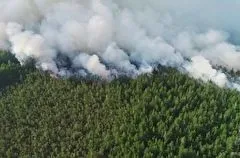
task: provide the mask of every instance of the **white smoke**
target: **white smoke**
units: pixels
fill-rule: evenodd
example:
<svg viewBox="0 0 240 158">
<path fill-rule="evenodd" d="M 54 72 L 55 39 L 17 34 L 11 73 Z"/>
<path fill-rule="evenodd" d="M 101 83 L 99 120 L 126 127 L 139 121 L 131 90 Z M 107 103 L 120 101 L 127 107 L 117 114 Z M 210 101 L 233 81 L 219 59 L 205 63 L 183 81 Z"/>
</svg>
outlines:
<svg viewBox="0 0 240 158">
<path fill-rule="evenodd" d="M 237 20 L 239 14 L 240 2 L 233 0 L 203 0 L 199 1 L 195 0 L 184 0 L 177 2 L 173 0 L 151 0 L 147 1 L 139 0 L 64 0 L 0 0 L 0 49 L 5 50 L 10 50 L 19 60 L 23 65 L 30 57 L 35 60 L 38 68 L 49 71 L 62 76 L 80 75 L 85 76 L 89 73 L 106 79 L 110 79 L 114 76 L 123 75 L 134 77 L 143 73 L 148 73 L 152 72 L 153 68 L 159 64 L 178 68 L 188 73 L 193 77 L 202 79 L 204 81 L 211 81 L 222 87 L 227 87 L 240 89 L 238 84 L 230 81 L 228 75 L 214 68 L 218 65 L 226 67 L 230 69 L 240 70 L 240 53 L 238 44 L 240 40 L 237 38 L 240 33 L 240 24 Z"/>
<path fill-rule="evenodd" d="M 99 57 L 97 55 L 93 55 L 91 56 L 87 54 L 83 53 L 82 53 L 76 57 L 73 62 L 75 67 L 79 67 L 80 68 L 82 67 L 88 70 L 90 73 L 101 76 L 102 77 L 107 79 L 110 75 L 110 72 L 107 70 L 105 65 L 101 63 L 100 62 Z"/>
<path fill-rule="evenodd" d="M 210 81 L 214 82 L 221 87 L 223 87 L 227 85 L 228 83 L 227 77 L 225 74 L 214 69 L 212 67 L 208 60 L 201 56 L 196 56 L 192 58 L 191 59 L 192 62 L 185 65 L 186 70 L 194 77 L 196 78 L 200 78 L 204 81 Z"/>
</svg>

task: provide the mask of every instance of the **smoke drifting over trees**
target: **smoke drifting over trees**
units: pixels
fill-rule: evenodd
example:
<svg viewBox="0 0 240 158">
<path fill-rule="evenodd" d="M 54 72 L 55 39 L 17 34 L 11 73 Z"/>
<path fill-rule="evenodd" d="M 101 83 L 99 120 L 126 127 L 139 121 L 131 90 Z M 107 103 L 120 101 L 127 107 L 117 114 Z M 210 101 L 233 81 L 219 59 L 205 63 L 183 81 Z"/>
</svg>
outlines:
<svg viewBox="0 0 240 158">
<path fill-rule="evenodd" d="M 139 0 L 101 0 L 10 0 L 6 1 L 0 1 L 0 7 L 1 11 L 0 20 L 0 49 L 11 51 L 23 65 L 30 58 L 34 59 L 38 68 L 49 71 L 61 76 L 93 74 L 109 80 L 114 76 L 125 75 L 133 77 L 143 73 L 150 73 L 156 65 L 160 64 L 166 66 L 176 67 L 181 71 L 188 73 L 195 78 L 199 78 L 205 81 L 211 81 L 222 87 L 227 87 L 240 89 L 237 81 L 232 82 L 228 75 L 213 67 L 222 66 L 236 70 L 240 70 L 240 54 L 237 37 L 240 32 L 240 23 L 236 20 L 239 14 L 240 2 L 232 0 L 224 0 L 220 2 L 216 0 L 204 0 L 200 1 L 194 0 L 185 0 L 177 2 L 172 0 L 151 0 L 147 1 Z M 66 61 L 62 58 L 67 58 L 70 63 L 66 64 Z"/>
</svg>

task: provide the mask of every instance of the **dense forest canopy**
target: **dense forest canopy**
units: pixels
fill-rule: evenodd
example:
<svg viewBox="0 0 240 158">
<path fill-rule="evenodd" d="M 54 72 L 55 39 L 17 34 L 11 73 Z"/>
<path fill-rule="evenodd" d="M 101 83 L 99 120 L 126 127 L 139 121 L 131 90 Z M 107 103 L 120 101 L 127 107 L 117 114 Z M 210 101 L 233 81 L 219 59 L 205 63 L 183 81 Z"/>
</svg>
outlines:
<svg viewBox="0 0 240 158">
<path fill-rule="evenodd" d="M 21 66 L 9 53 L 0 52 L 0 86 L 2 93 L 0 97 L 0 157 L 150 157 L 221 157 L 239 157 L 240 151 L 240 137 L 239 133 L 240 121 L 240 95 L 236 90 L 222 89 L 211 83 L 203 83 L 179 72 L 172 68 L 160 67 L 151 74 L 142 75 L 135 79 L 123 78 L 117 79 L 110 82 L 103 82 L 99 80 L 75 79 L 57 79 L 28 66 Z"/>
</svg>

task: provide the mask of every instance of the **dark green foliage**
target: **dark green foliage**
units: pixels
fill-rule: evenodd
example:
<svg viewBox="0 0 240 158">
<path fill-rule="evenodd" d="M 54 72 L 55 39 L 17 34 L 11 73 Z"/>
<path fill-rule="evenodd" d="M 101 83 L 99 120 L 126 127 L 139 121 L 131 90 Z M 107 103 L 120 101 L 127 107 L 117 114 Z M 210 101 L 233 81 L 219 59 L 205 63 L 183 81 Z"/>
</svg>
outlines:
<svg viewBox="0 0 240 158">
<path fill-rule="evenodd" d="M 237 91 L 225 89 L 221 89 L 212 84 L 203 84 L 184 75 L 171 68 L 161 68 L 161 71 L 155 71 L 153 75 L 143 75 L 134 80 L 128 79 L 115 80 L 109 83 L 106 83 L 94 81 L 60 80 L 52 78 L 47 75 L 36 72 L 29 74 L 23 83 L 9 89 L 0 100 L 0 157 L 121 157 L 167 157 L 171 158 L 176 157 L 238 157 L 240 150 L 239 136 L 240 110 L 240 96 Z"/>
<path fill-rule="evenodd" d="M 27 73 L 32 71 L 33 69 L 32 67 L 28 67 L 28 66 L 21 67 L 17 60 L 14 56 L 7 52 L 0 51 L 0 92 L 4 89 L 10 85 L 12 85 L 16 83 L 18 83 L 22 80 Z"/>
<path fill-rule="evenodd" d="M 160 67 L 151 75 L 143 75 L 134 80 L 123 77 L 109 83 L 101 81 L 97 78 L 79 79 L 73 78 L 66 80 L 55 79 L 46 74 L 35 71 L 32 67 L 35 61 L 29 60 L 27 65 L 22 68 L 12 55 L 6 52 L 0 52 L 0 91 L 11 85 L 0 97 L 0 157 L 115 157 L 178 157 L 183 158 L 206 157 L 240 157 L 239 125 L 240 121 L 240 97 L 239 92 L 233 90 L 221 89 L 210 83 L 203 84 L 184 75 L 171 68 Z"/>
<path fill-rule="evenodd" d="M 7 86 L 12 84 L 15 83 L 20 80 L 20 70 L 21 70 L 20 66 L 13 64 L 1 64 L 0 67 L 0 91 Z"/>
<path fill-rule="evenodd" d="M 19 63 L 15 57 L 13 57 L 15 56 L 10 53 L 5 51 L 1 51 L 0 49 L 0 64 L 4 64 L 2 63 L 7 64 L 11 62 L 12 63 L 18 64 Z"/>
</svg>

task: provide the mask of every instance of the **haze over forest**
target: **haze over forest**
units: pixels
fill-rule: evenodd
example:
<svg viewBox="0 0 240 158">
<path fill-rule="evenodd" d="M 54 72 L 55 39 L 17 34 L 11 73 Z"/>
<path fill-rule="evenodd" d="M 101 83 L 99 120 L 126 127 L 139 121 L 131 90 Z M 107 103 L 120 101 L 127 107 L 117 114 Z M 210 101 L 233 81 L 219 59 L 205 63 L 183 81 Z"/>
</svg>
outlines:
<svg viewBox="0 0 240 158">
<path fill-rule="evenodd" d="M 239 157 L 240 153 L 240 94 L 240 25 L 239 19 L 240 1 L 234 0 L 184 0 L 177 2 L 173 0 L 58 0 L 0 0 L 0 153 L 0 157 L 150 157 L 184 157 L 215 157 L 219 158 L 228 157 Z"/>
</svg>

